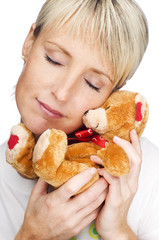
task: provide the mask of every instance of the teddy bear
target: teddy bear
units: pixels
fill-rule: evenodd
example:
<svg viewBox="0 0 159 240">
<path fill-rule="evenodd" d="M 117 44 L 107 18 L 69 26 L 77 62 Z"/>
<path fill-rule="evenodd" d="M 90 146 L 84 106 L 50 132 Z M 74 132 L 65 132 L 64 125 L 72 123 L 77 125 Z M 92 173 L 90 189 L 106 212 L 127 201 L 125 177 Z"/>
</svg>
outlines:
<svg viewBox="0 0 159 240">
<path fill-rule="evenodd" d="M 90 160 L 90 155 L 97 155 L 103 162 L 104 168 L 111 174 L 118 177 L 129 173 L 129 160 L 125 151 L 119 146 L 113 142 L 113 137 L 117 136 L 126 140 L 130 141 L 129 133 L 133 129 L 135 129 L 139 137 L 142 135 L 148 119 L 148 105 L 146 99 L 141 94 L 134 92 L 120 90 L 113 92 L 103 105 L 96 109 L 88 110 L 83 117 L 83 122 L 86 128 L 86 129 L 75 133 L 73 137 L 68 137 L 63 131 L 55 129 L 47 129 L 40 137 L 36 143 L 31 131 L 22 123 L 17 125 L 12 128 L 6 152 L 6 161 L 10 164 L 20 173 L 29 178 L 35 178 L 40 177 L 43 179 L 56 189 L 72 177 L 84 170 L 90 167 L 100 168 L 101 167 Z M 98 173 L 96 173 L 89 183 L 84 186 L 79 192 L 83 191 L 96 181 L 99 177 Z M 67 143 L 70 141 L 75 141 L 70 144 Z"/>
</svg>

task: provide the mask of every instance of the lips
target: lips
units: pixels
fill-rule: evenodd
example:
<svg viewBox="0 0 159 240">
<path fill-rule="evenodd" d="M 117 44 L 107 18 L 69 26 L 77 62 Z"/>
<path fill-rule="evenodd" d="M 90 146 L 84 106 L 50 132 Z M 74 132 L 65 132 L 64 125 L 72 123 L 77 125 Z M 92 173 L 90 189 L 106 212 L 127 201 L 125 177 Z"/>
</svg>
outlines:
<svg viewBox="0 0 159 240">
<path fill-rule="evenodd" d="M 39 104 L 41 109 L 44 113 L 50 117 L 55 118 L 62 118 L 65 116 L 63 114 L 57 111 L 52 108 L 47 104 L 40 101 L 41 100 L 36 99 Z"/>
</svg>

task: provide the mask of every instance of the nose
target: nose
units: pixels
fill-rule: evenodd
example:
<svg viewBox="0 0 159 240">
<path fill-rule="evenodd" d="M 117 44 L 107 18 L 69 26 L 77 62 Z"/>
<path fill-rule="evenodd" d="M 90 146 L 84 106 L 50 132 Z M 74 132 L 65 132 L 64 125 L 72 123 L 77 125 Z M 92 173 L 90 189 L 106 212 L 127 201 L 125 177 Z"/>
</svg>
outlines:
<svg viewBox="0 0 159 240">
<path fill-rule="evenodd" d="M 75 78 L 70 79 L 64 78 L 63 80 L 59 81 L 58 82 L 55 86 L 53 90 L 52 89 L 52 94 L 60 101 L 67 101 L 71 96 L 72 98 L 73 94 L 76 94 L 77 90 L 77 82 Z"/>
</svg>

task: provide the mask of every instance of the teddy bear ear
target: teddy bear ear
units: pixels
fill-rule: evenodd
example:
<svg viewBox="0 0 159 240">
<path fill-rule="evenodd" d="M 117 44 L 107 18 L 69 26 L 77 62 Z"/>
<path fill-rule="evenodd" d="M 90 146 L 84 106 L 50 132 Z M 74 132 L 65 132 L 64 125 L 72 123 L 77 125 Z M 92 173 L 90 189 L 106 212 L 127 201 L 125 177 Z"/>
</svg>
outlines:
<svg viewBox="0 0 159 240">
<path fill-rule="evenodd" d="M 141 94 L 137 94 L 135 98 L 136 109 L 136 113 L 135 126 L 138 127 L 141 123 L 144 117 L 146 110 L 146 100 Z"/>
</svg>

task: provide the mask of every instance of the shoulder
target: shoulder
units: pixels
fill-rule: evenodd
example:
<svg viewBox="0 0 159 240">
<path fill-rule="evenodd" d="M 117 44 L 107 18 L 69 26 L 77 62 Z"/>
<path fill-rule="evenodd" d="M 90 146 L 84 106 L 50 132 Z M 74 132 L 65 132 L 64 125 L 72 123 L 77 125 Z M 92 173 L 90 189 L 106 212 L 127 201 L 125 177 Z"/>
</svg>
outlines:
<svg viewBox="0 0 159 240">
<path fill-rule="evenodd" d="M 144 137 L 143 136 L 140 140 L 141 144 L 141 146 L 143 154 L 146 153 L 150 154 L 148 155 L 153 154 L 153 156 L 158 156 L 159 154 L 159 148 L 156 148 L 158 147 L 154 145 L 156 144 L 154 144 L 146 138 Z"/>
<path fill-rule="evenodd" d="M 142 158 L 142 163 L 141 170 L 139 178 L 138 190 L 132 202 L 129 212 L 128 217 L 128 221 L 131 227 L 140 239 L 159 239 L 159 193 L 158 189 L 159 183 L 159 149 L 151 142 L 146 138 L 141 138 Z"/>
<path fill-rule="evenodd" d="M 7 143 L 6 142 L 0 145 L 0 164 L 3 164 L 4 163 L 5 155 L 5 154 Z"/>
<path fill-rule="evenodd" d="M 6 142 L 4 142 L 4 143 L 0 145 L 0 152 L 4 151 L 2 150 L 5 149 L 6 145 Z"/>
<path fill-rule="evenodd" d="M 140 180 L 144 174 L 144 182 L 145 180 L 145 174 L 148 179 L 148 177 L 157 178 L 159 181 L 159 149 L 151 142 L 146 138 L 141 138 L 141 142 L 142 156 L 142 161 L 141 174 Z"/>
</svg>

